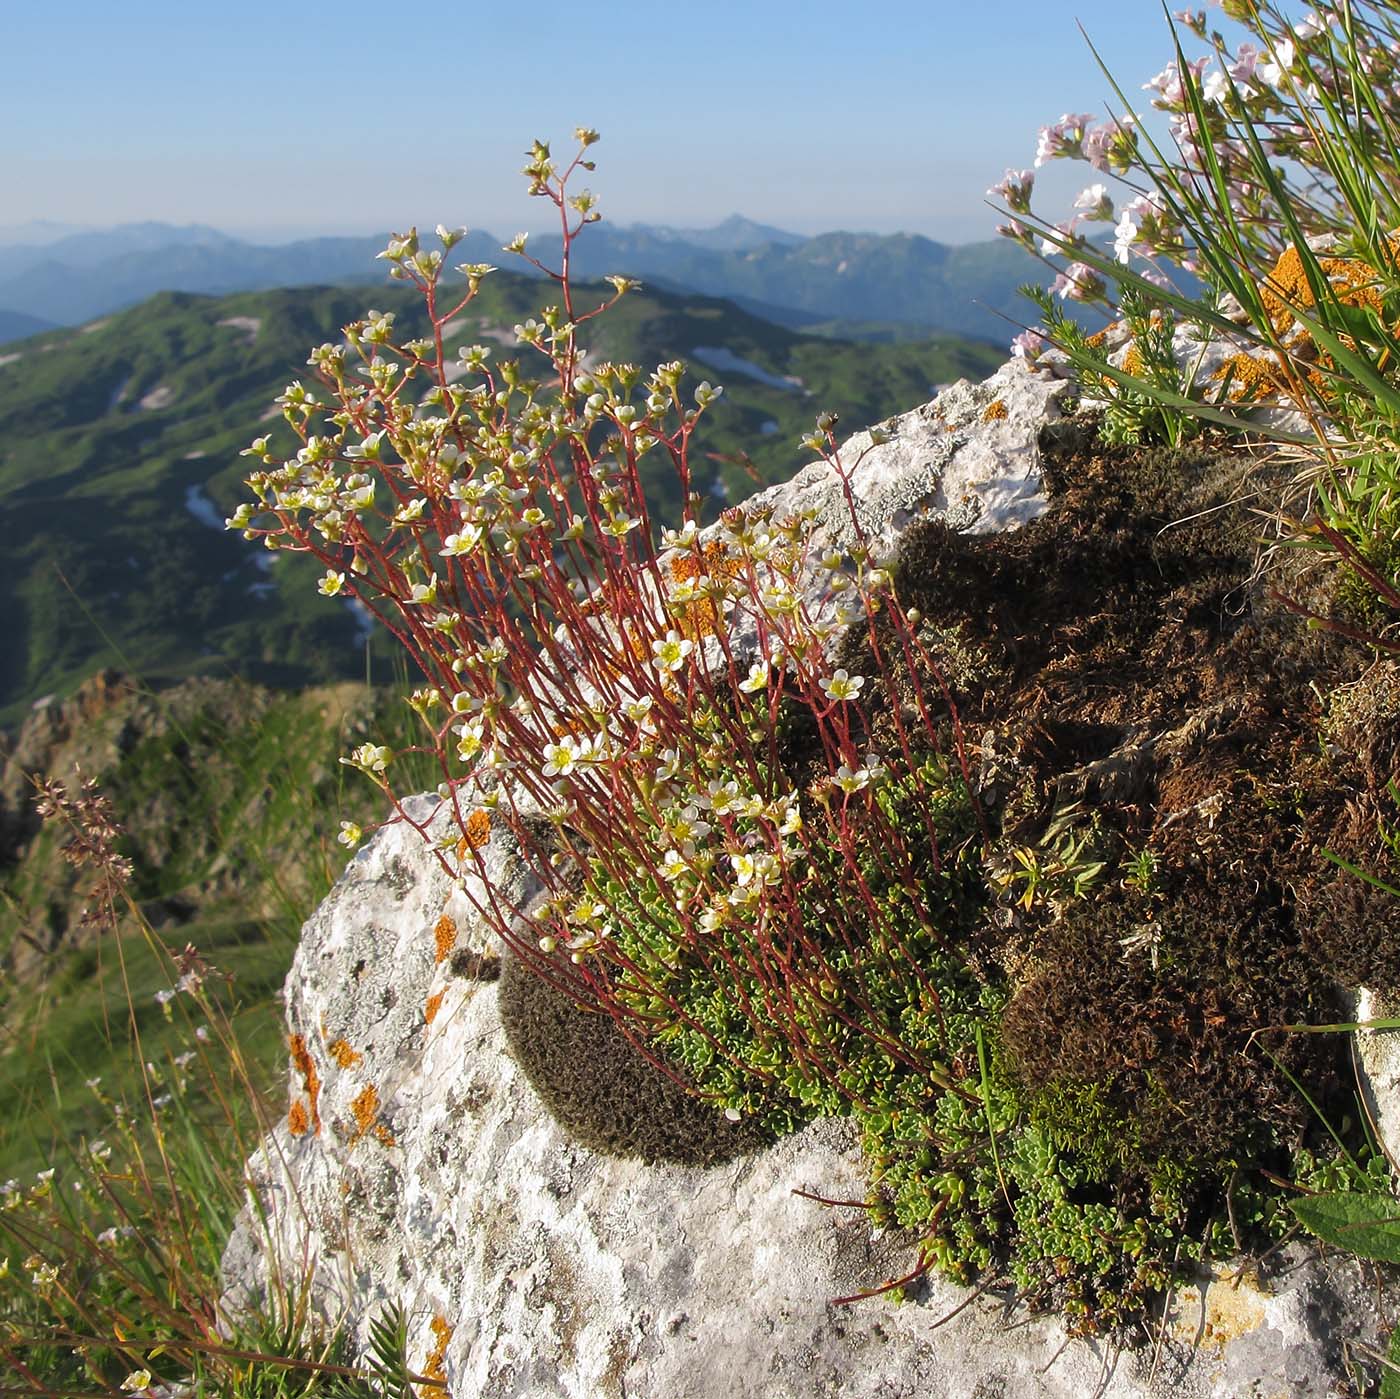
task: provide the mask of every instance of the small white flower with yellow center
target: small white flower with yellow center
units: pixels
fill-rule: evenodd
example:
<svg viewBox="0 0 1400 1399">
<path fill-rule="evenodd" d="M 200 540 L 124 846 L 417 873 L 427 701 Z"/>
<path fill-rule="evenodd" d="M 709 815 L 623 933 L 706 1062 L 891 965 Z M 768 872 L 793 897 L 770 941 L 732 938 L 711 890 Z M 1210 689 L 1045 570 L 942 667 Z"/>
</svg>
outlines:
<svg viewBox="0 0 1400 1399">
<path fill-rule="evenodd" d="M 396 525 L 405 525 L 420 519 L 426 509 L 427 501 L 422 497 L 412 499 L 398 509 L 392 519 L 392 523 Z"/>
<path fill-rule="evenodd" d="M 411 595 L 407 600 L 410 605 L 430 606 L 436 602 L 438 581 L 435 576 L 427 583 L 413 583 L 411 590 Z"/>
<path fill-rule="evenodd" d="M 455 726 L 454 731 L 458 736 L 457 754 L 460 761 L 469 762 L 482 750 L 484 739 L 484 722 L 478 719 Z"/>
<path fill-rule="evenodd" d="M 680 756 L 677 749 L 670 748 L 663 751 L 660 756 L 661 760 L 654 771 L 653 777 L 655 782 L 659 784 L 669 783 L 677 774 L 680 763 Z"/>
<path fill-rule="evenodd" d="M 588 739 L 579 740 L 570 735 L 563 735 L 557 743 L 547 743 L 542 751 L 546 761 L 541 773 L 545 776 L 570 776 L 578 765 L 588 760 L 592 755 L 592 745 Z"/>
<path fill-rule="evenodd" d="M 318 583 L 318 591 L 322 596 L 333 597 L 341 592 L 345 582 L 346 575 L 342 572 L 328 570 Z"/>
<path fill-rule="evenodd" d="M 838 668 L 830 679 L 823 681 L 821 687 L 828 698 L 834 701 L 843 701 L 852 700 L 858 697 L 865 683 L 864 677 L 849 675 L 846 669 Z"/>
<path fill-rule="evenodd" d="M 800 604 L 800 600 L 794 591 L 783 582 L 779 580 L 772 585 L 763 589 L 760 594 L 760 602 L 768 612 L 779 615 L 796 612 Z"/>
<path fill-rule="evenodd" d="M 798 834 L 803 829 L 803 819 L 798 801 L 794 798 L 789 798 L 789 802 L 782 817 L 782 821 L 778 828 L 781 835 L 785 836 Z"/>
<path fill-rule="evenodd" d="M 439 551 L 441 556 L 451 557 L 469 554 L 477 548 L 483 536 L 483 530 L 477 525 L 467 522 L 459 532 L 450 533 L 443 539 L 443 548 Z"/>
<path fill-rule="evenodd" d="M 673 673 L 681 669 L 687 658 L 694 651 L 694 643 L 690 639 L 681 637 L 675 630 L 668 630 L 665 640 L 653 642 L 651 646 L 654 667 L 664 673 Z"/>
<path fill-rule="evenodd" d="M 668 882 L 674 882 L 689 872 L 683 856 L 673 848 L 666 851 L 661 863 L 660 870 L 661 877 Z"/>
<path fill-rule="evenodd" d="M 623 713 L 632 722 L 639 725 L 649 724 L 650 720 L 649 716 L 654 702 L 652 696 L 645 696 L 625 702 L 623 706 Z"/>
<path fill-rule="evenodd" d="M 706 933 L 714 933 L 723 927 L 727 921 L 727 908 L 723 905 L 712 905 L 704 910 L 700 915 L 697 921 L 699 928 Z"/>
<path fill-rule="evenodd" d="M 131 1372 L 121 1384 L 120 1388 L 125 1391 L 134 1393 L 143 1390 L 149 1389 L 153 1383 L 153 1378 L 150 1372 L 144 1368 Z"/>
<path fill-rule="evenodd" d="M 689 804 L 671 821 L 666 824 L 666 831 L 668 836 L 687 858 L 692 857 L 695 852 L 695 842 L 704 838 L 713 829 L 709 823 L 700 818 L 698 807 L 694 804 Z"/>
<path fill-rule="evenodd" d="M 717 779 L 712 779 L 707 786 L 707 793 L 702 799 L 715 816 L 723 816 L 738 808 L 742 801 L 739 793 L 737 780 L 731 780 L 723 784 Z"/>
<path fill-rule="evenodd" d="M 750 666 L 747 677 L 739 683 L 739 690 L 748 693 L 753 693 L 766 687 L 769 683 L 770 673 L 769 665 L 763 661 L 755 661 Z"/>
<path fill-rule="evenodd" d="M 356 748 L 348 758 L 342 757 L 339 761 L 346 765 L 357 767 L 366 772 L 383 773 L 392 760 L 392 751 L 387 747 L 370 743 L 365 743 Z"/>
<path fill-rule="evenodd" d="M 680 549 L 687 548 L 693 544 L 698 534 L 698 524 L 693 520 L 687 520 L 680 530 L 668 528 L 663 531 L 662 540 L 662 547 L 668 549 L 676 548 Z"/>
<path fill-rule="evenodd" d="M 363 839 L 363 829 L 357 824 L 350 821 L 341 821 L 337 841 L 350 850 L 355 850 Z"/>
<path fill-rule="evenodd" d="M 586 896 L 579 898 L 570 911 L 570 917 L 572 922 L 577 925 L 589 926 L 604 916 L 606 909 L 604 905 Z"/>
<path fill-rule="evenodd" d="M 863 767 L 852 769 L 843 763 L 831 780 L 847 797 L 864 789 L 870 782 L 871 774 L 867 768 Z"/>
<path fill-rule="evenodd" d="M 757 872 L 755 858 L 745 853 L 739 853 L 731 856 L 731 863 L 736 881 L 740 887 L 749 885 L 754 879 Z"/>
<path fill-rule="evenodd" d="M 703 575 L 692 578 L 685 578 L 672 584 L 668 596 L 668 602 L 673 605 L 687 605 L 695 601 L 703 586 L 709 580 Z"/>
</svg>

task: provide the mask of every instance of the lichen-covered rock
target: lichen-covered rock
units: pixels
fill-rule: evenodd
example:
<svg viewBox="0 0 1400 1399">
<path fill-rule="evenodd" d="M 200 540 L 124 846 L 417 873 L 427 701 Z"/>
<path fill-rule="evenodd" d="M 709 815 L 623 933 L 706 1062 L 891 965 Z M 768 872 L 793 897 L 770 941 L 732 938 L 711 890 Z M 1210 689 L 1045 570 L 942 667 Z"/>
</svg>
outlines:
<svg viewBox="0 0 1400 1399">
<path fill-rule="evenodd" d="M 299 1043 L 290 1116 L 248 1165 L 262 1217 L 246 1210 L 225 1254 L 228 1311 L 254 1306 L 274 1275 L 293 1282 L 308 1272 L 319 1308 L 346 1321 L 361 1344 L 383 1305 L 401 1302 L 410 1312 L 411 1360 L 426 1371 L 436 1363 L 456 1399 L 666 1395 L 670 1399 L 896 1399 L 938 1396 L 1219 1396 L 1268 1395 L 1325 1396 L 1339 1374 L 1328 1337 L 1336 1318 L 1368 1307 L 1356 1268 L 1302 1264 L 1269 1291 L 1224 1279 L 1179 1298 L 1162 1351 L 1118 1355 L 1101 1343 L 1067 1339 L 1060 1321 L 1040 1316 L 1006 1330 L 997 1301 L 935 1278 L 902 1307 L 880 1298 L 838 1307 L 834 1300 L 896 1279 L 912 1266 L 908 1239 L 872 1238 L 862 1210 L 824 1207 L 794 1192 L 859 1201 L 865 1188 L 859 1154 L 846 1124 L 827 1120 L 753 1155 L 705 1169 L 605 1158 L 577 1145 L 547 1114 L 507 1052 L 493 981 L 481 977 L 481 933 L 425 843 L 401 825 L 383 830 L 355 861 L 308 924 L 288 984 L 288 1024 Z M 500 879 L 510 877 L 509 854 L 496 834 L 483 854 Z M 428 798 L 410 809 L 422 821 L 432 809 Z"/>
<path fill-rule="evenodd" d="M 401 1303 L 410 1315 L 410 1361 L 461 1399 L 633 1396 L 750 1399 L 1078 1396 L 1319 1396 L 1337 1393 L 1345 1370 L 1335 1336 L 1339 1318 L 1374 1345 L 1381 1326 L 1355 1264 L 1297 1263 L 1260 1284 L 1223 1277 L 1176 1297 L 1158 1346 L 1120 1355 L 1104 1343 L 1070 1338 L 1054 1316 L 1030 1317 L 1009 1330 L 996 1293 L 977 1297 L 943 1278 L 924 1279 L 900 1307 L 879 1298 L 841 1306 L 837 1300 L 890 1283 L 915 1266 L 909 1239 L 872 1236 L 864 1209 L 813 1201 L 861 1201 L 866 1179 L 849 1125 L 827 1120 L 752 1153 L 705 1168 L 604 1157 L 577 1143 L 548 1113 L 509 1054 L 498 1005 L 495 953 L 473 908 L 493 886 L 517 909 L 532 897 L 526 865 L 499 828 L 478 846 L 486 878 L 459 889 L 414 824 L 435 840 L 451 832 L 446 810 L 422 798 L 359 855 L 306 926 L 286 987 L 292 1087 L 287 1117 L 247 1167 L 259 1208 L 244 1211 L 224 1258 L 229 1313 L 255 1306 L 274 1280 L 309 1283 L 318 1308 L 346 1322 L 359 1346 L 382 1307 Z M 990 530 L 1027 523 L 1044 509 L 1038 441 L 1067 385 L 1012 362 L 983 386 L 956 385 L 926 407 L 887 423 L 888 442 L 860 434 L 841 449 L 861 530 L 891 544 L 914 522 L 941 513 L 963 528 Z M 781 513 L 809 508 L 838 545 L 851 524 L 842 482 L 821 462 L 755 499 Z"/>
</svg>

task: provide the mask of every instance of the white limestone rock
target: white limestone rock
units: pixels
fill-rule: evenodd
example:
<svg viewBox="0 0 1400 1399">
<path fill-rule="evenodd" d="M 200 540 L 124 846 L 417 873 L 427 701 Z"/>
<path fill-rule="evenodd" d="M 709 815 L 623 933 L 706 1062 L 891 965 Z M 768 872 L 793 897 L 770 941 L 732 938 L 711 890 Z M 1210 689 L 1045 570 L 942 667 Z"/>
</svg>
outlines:
<svg viewBox="0 0 1400 1399">
<path fill-rule="evenodd" d="M 1300 1399 L 1331 1394 L 1342 1370 L 1328 1333 L 1339 1316 L 1361 1317 L 1369 1303 L 1349 1267 L 1296 1267 L 1268 1292 L 1221 1282 L 1179 1300 L 1160 1351 L 1117 1355 L 1104 1345 L 1069 1338 L 1055 1317 L 1021 1318 L 1009 1329 L 996 1301 L 933 1277 L 902 1307 L 881 1298 L 838 1307 L 833 1299 L 885 1284 L 913 1267 L 908 1240 L 872 1237 L 862 1209 L 827 1209 L 793 1192 L 859 1200 L 865 1189 L 858 1149 L 846 1124 L 822 1121 L 756 1155 L 706 1170 L 603 1158 L 571 1142 L 547 1114 L 508 1054 L 497 1006 L 488 933 L 426 841 L 405 824 L 383 829 L 353 862 L 306 926 L 285 990 L 293 1053 L 290 1115 L 247 1166 L 256 1208 L 245 1208 L 225 1253 L 226 1316 L 257 1306 L 272 1287 L 308 1282 L 319 1310 L 346 1323 L 359 1347 L 384 1305 L 401 1303 L 409 1312 L 412 1363 L 446 1382 L 454 1399 L 819 1399 L 1084 1399 L 1232 1399 L 1256 1393 Z M 860 433 L 843 447 L 863 528 L 891 542 L 908 521 L 941 510 L 980 530 L 1019 525 L 1044 510 L 1037 441 L 1068 385 L 1013 361 L 981 386 L 955 385 L 926 407 L 891 421 L 885 446 Z M 838 542 L 850 527 L 839 482 L 822 462 L 757 498 L 783 512 L 811 505 Z M 499 827 L 481 851 L 490 881 L 518 908 L 531 896 L 523 861 Z M 449 831 L 446 809 L 420 797 L 408 814 L 435 839 Z"/>
<path fill-rule="evenodd" d="M 224 1258 L 228 1313 L 255 1306 L 274 1274 L 292 1282 L 309 1273 L 318 1309 L 347 1320 L 360 1346 L 382 1306 L 401 1302 L 411 1315 L 411 1361 L 441 1374 L 457 1399 L 665 1395 L 673 1399 L 928 1399 L 932 1396 L 1236 1399 L 1267 1375 L 1269 1396 L 1326 1396 L 1337 1376 L 1327 1335 L 1336 1318 L 1367 1303 L 1336 1284 L 1357 1270 L 1301 1265 L 1270 1292 L 1222 1280 L 1179 1297 L 1162 1353 L 1116 1354 L 1102 1344 L 1068 1339 L 1056 1318 L 1029 1318 L 1008 1331 L 996 1303 L 939 1278 L 903 1307 L 878 1298 L 840 1308 L 832 1300 L 895 1279 L 912 1266 L 908 1240 L 872 1238 L 862 1210 L 829 1210 L 793 1194 L 799 1188 L 834 1199 L 861 1199 L 864 1187 L 858 1149 L 846 1123 L 824 1121 L 753 1156 L 708 1170 L 607 1159 L 573 1144 L 547 1115 L 507 1052 L 492 982 L 453 949 L 481 947 L 484 937 L 424 843 L 402 825 L 377 834 L 308 923 L 288 983 L 288 1021 L 315 1065 L 319 1130 L 279 1128 L 248 1167 L 261 1208 L 244 1212 Z M 503 880 L 510 876 L 510 852 L 496 834 L 484 855 Z M 443 911 L 457 911 L 452 950 L 434 936 Z M 293 1071 L 292 1101 L 306 1101 L 305 1071 Z"/>
</svg>

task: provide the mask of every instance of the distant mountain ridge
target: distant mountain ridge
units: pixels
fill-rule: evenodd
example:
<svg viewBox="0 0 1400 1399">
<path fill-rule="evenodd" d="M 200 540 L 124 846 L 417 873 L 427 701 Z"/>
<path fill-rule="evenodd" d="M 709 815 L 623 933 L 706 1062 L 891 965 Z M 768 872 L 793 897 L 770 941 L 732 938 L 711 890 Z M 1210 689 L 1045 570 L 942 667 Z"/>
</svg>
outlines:
<svg viewBox="0 0 1400 1399">
<path fill-rule="evenodd" d="M 711 229 L 597 225 L 575 244 L 575 267 L 582 276 L 629 275 L 669 290 L 724 297 L 795 329 L 817 322 L 876 323 L 1006 343 L 1030 311 L 1016 290 L 1024 281 L 1044 279 L 1044 268 L 1021 248 L 1003 239 L 952 247 L 918 235 L 835 232 L 805 237 L 734 214 Z M 371 284 L 384 280 L 386 266 L 376 258 L 388 235 L 304 239 L 278 245 L 258 245 L 201 225 L 144 224 L 73 233 L 46 242 L 0 246 L 0 308 L 52 323 L 77 325 L 137 303 L 162 290 L 218 295 L 291 286 Z M 452 250 L 452 262 L 488 262 L 519 271 L 493 234 L 473 230 Z M 530 251 L 548 264 L 558 258 L 559 239 L 532 238 Z"/>
</svg>

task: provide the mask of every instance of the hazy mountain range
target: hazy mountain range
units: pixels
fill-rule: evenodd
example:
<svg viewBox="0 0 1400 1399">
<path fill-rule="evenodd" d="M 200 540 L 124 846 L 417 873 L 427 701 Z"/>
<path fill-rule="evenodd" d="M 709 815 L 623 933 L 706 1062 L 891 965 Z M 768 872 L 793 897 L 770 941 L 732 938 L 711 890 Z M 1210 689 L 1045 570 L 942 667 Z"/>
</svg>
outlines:
<svg viewBox="0 0 1400 1399">
<path fill-rule="evenodd" d="M 1032 314 L 1016 289 L 1028 280 L 1042 280 L 1045 269 L 1022 249 L 1002 239 L 951 247 L 917 235 L 834 232 L 807 238 L 735 216 L 707 230 L 597 224 L 575 244 L 575 269 L 584 278 L 620 272 L 653 286 L 723 297 L 786 326 L 876 340 L 938 332 L 1005 343 Z M 104 230 L 72 231 L 61 225 L 31 225 L 0 231 L 0 341 L 16 339 L 52 324 L 78 325 L 169 290 L 215 294 L 293 286 L 382 283 L 386 266 L 375 258 L 388 235 L 312 238 L 276 245 L 255 244 L 206 226 L 141 223 Z M 501 238 L 476 230 L 453 250 L 452 263 L 478 261 L 528 273 L 526 266 L 501 251 Z M 557 261 L 559 239 L 532 238 L 529 250 L 547 264 Z"/>
</svg>

